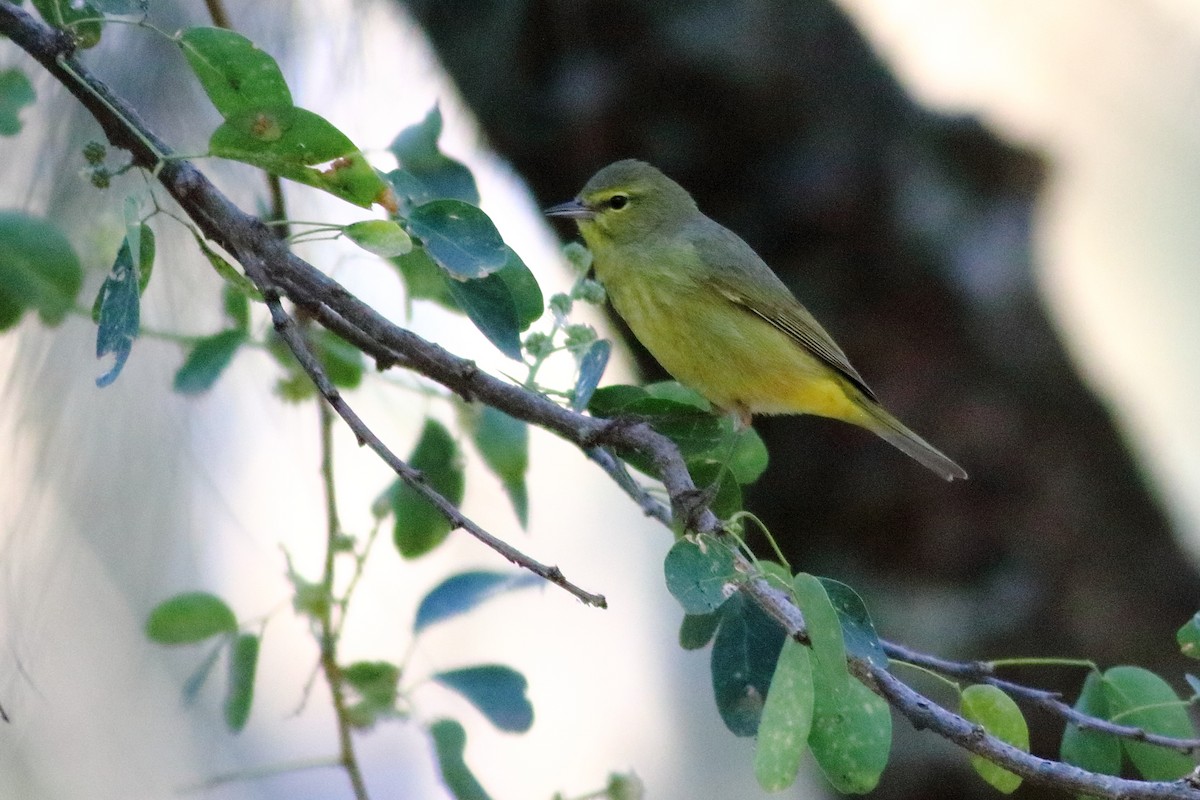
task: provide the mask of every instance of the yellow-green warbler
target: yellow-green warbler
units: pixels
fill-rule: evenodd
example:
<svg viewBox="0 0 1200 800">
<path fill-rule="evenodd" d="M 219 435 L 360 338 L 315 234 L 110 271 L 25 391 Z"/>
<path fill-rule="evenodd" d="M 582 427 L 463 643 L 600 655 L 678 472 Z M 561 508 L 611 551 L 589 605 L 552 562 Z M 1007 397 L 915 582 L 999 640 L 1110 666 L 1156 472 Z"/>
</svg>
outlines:
<svg viewBox="0 0 1200 800">
<path fill-rule="evenodd" d="M 754 413 L 808 413 L 841 420 L 869 429 L 945 479 L 967 478 L 965 471 L 887 412 L 839 347 L 750 246 L 732 232 L 703 214 L 687 191 L 650 164 L 624 159 L 599 170 L 586 184 L 575 200 L 546 209 L 548 215 L 574 219 L 594 258 L 595 275 L 605 287 L 614 306 L 636 336 L 673 377 L 702 394 L 717 408 L 736 414 L 744 425 Z"/>
</svg>

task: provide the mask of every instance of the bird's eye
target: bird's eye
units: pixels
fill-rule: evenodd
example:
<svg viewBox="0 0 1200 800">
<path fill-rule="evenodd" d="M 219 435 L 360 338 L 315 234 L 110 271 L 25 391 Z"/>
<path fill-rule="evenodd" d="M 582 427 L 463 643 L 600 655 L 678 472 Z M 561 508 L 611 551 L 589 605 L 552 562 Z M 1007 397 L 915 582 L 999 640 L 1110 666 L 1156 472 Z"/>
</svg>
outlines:
<svg viewBox="0 0 1200 800">
<path fill-rule="evenodd" d="M 615 194 L 608 201 L 609 207 L 614 210 L 619 210 L 623 208 L 628 204 L 629 200 L 628 196 L 621 194 Z"/>
</svg>

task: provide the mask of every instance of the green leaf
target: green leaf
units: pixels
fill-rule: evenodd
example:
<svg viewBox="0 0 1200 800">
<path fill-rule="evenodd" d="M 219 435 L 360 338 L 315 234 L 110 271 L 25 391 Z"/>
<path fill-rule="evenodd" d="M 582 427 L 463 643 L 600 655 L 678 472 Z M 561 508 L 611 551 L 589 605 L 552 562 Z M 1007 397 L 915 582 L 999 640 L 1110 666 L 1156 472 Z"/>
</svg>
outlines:
<svg viewBox="0 0 1200 800">
<path fill-rule="evenodd" d="M 528 499 L 525 480 L 528 463 L 528 427 L 526 423 L 489 406 L 483 406 L 473 421 L 472 431 L 475 444 L 488 467 L 501 481 L 523 528 L 528 524 Z"/>
<path fill-rule="evenodd" d="M 728 467 L 740 485 L 747 485 L 755 482 L 765 470 L 768 464 L 769 456 L 765 443 L 754 428 L 747 428 L 735 433 L 733 429 L 733 420 L 729 417 L 725 417 L 722 422 L 723 436 L 736 436 L 732 452 L 727 459 Z"/>
<path fill-rule="evenodd" d="M 1183 625 L 1177 632 L 1177 641 L 1183 654 L 1192 658 L 1200 659 L 1200 613 L 1197 613 L 1193 618 Z"/>
<path fill-rule="evenodd" d="M 112 268 L 101 288 L 95 306 L 98 323 L 96 353 L 98 360 L 110 354 L 115 356 L 112 366 L 96 380 L 96 385 L 102 388 L 108 386 L 117 378 L 129 356 L 134 341 L 140 333 L 139 269 L 135 268 L 129 238 L 125 238 Z"/>
<path fill-rule="evenodd" d="M 581 411 L 588 406 L 606 369 L 611 353 L 611 342 L 602 339 L 593 342 L 579 359 L 579 370 L 573 390 L 571 400 L 572 410 Z"/>
<path fill-rule="evenodd" d="M 1195 734 L 1186 707 L 1166 681 L 1148 670 L 1130 666 L 1112 667 L 1104 673 L 1103 683 L 1110 721 L 1141 728 L 1149 732 L 1176 738 L 1193 738 Z M 1131 762 L 1147 781 L 1172 781 L 1190 772 L 1195 766 L 1192 759 L 1178 752 L 1146 743 L 1123 739 L 1122 744 Z"/>
<path fill-rule="evenodd" d="M 224 707 L 224 716 L 228 728 L 236 734 L 244 729 L 249 716 L 253 700 L 254 684 L 261 639 L 255 634 L 242 634 L 236 638 L 230 655 L 229 682 Z"/>
<path fill-rule="evenodd" d="M 680 646 L 686 650 L 696 650 L 705 647 L 712 639 L 717 629 L 720 620 L 719 613 L 715 611 L 703 614 L 685 614 L 680 628 L 679 637 Z"/>
<path fill-rule="evenodd" d="M 501 269 L 508 261 L 509 251 L 491 220 L 481 209 L 459 200 L 441 199 L 423 204 L 412 209 L 408 217 L 409 231 L 420 238 L 430 256 L 444 269 L 458 279 L 479 278 Z"/>
<path fill-rule="evenodd" d="M 668 589 L 688 614 L 703 614 L 716 610 L 729 598 L 743 578 L 734 568 L 734 555 L 728 546 L 712 537 L 700 535 L 694 539 L 681 539 L 674 544 L 665 558 L 664 569 Z"/>
<path fill-rule="evenodd" d="M 807 573 L 798 573 L 793 580 L 793 589 L 798 605 L 804 616 L 813 653 L 815 680 L 823 692 L 843 694 L 851 681 L 846 662 L 846 653 L 840 620 L 821 582 L 815 577 Z"/>
<path fill-rule="evenodd" d="M 728 454 L 731 441 L 722 428 L 722 420 L 709 411 L 696 406 L 690 399 L 681 400 L 675 397 L 655 396 L 638 387 L 611 386 L 596 390 L 588 404 L 589 411 L 595 416 L 607 418 L 626 416 L 646 421 L 650 426 L 673 441 L 687 461 L 707 460 L 720 464 Z M 618 455 L 636 468 L 651 475 L 656 474 L 653 462 L 635 451 L 618 450 Z"/>
<path fill-rule="evenodd" d="M 342 230 L 350 240 L 367 251 L 386 258 L 402 256 L 412 251 L 413 245 L 411 237 L 397 222 L 390 220 L 365 220 L 348 225 Z"/>
<path fill-rule="evenodd" d="M 604 792 L 603 799 L 608 800 L 644 800 L 648 797 L 644 783 L 633 771 L 626 774 L 610 773 Z"/>
<path fill-rule="evenodd" d="M 394 540 L 401 555 L 406 558 L 415 558 L 432 550 L 442 543 L 451 529 L 451 523 L 438 510 L 407 484 L 396 482 L 392 497 L 392 510 L 395 517 Z M 456 506 L 461 502 L 464 491 L 464 477 L 458 448 L 446 428 L 435 420 L 429 419 L 415 448 L 407 462 L 414 468 L 422 472 L 429 486 Z"/>
<path fill-rule="evenodd" d="M 321 363 L 326 375 L 335 386 L 346 389 L 356 388 L 361 382 L 365 367 L 362 352 L 355 346 L 325 328 L 315 328 L 307 331 L 308 343 L 313 353 Z M 315 388 L 286 343 L 273 330 L 268 333 L 267 346 L 268 352 L 289 374 L 288 380 L 296 382 L 292 388 L 299 399 L 310 397 L 315 393 Z"/>
<path fill-rule="evenodd" d="M 1014 701 L 1000 689 L 986 684 L 975 684 L 966 688 L 961 694 L 961 714 L 967 720 L 981 726 L 991 735 L 1025 752 L 1029 752 L 1029 732 L 1024 716 Z M 982 778 L 1002 793 L 1010 794 L 1018 788 L 1022 781 L 1021 777 L 973 753 L 970 758 L 972 766 Z"/>
<path fill-rule="evenodd" d="M 62 29 L 69 29 L 78 46 L 84 50 L 97 45 L 101 37 L 101 24 L 98 19 L 101 15 L 92 4 L 76 0 L 32 0 L 32 4 L 50 26 Z M 96 20 L 79 24 L 73 24 L 85 19 Z"/>
<path fill-rule="evenodd" d="M 32 85 L 24 73 L 16 67 L 0 71 L 0 136 L 16 136 L 22 128 L 19 113 L 24 106 L 31 105 L 36 101 L 36 95 Z"/>
<path fill-rule="evenodd" d="M 331 589 L 322 582 L 310 581 L 293 571 L 289 570 L 288 577 L 293 587 L 292 607 L 299 614 L 317 620 L 327 614 L 333 603 L 331 595 Z"/>
<path fill-rule="evenodd" d="M 250 312 L 249 297 L 238 287 L 232 284 L 225 284 L 222 288 L 222 299 L 224 312 L 230 321 L 234 324 L 235 328 L 245 333 L 249 331 L 250 321 Z"/>
<path fill-rule="evenodd" d="M 1063 761 L 1086 770 L 1103 774 L 1117 775 L 1121 772 L 1122 756 L 1120 740 L 1112 735 L 1082 728 L 1069 722 L 1065 728 L 1060 750 Z M 1099 671 L 1089 671 L 1074 709 L 1098 719 L 1108 719 L 1110 715 L 1106 699 L 1103 679 Z"/>
<path fill-rule="evenodd" d="M 788 568 L 777 562 L 759 558 L 757 565 L 762 574 L 763 579 L 776 589 L 788 590 L 792 584 L 793 578 L 792 574 Z"/>
<path fill-rule="evenodd" d="M 720 519 L 727 520 L 743 508 L 743 498 L 741 489 L 733 474 L 719 463 L 703 459 L 687 461 L 688 469 L 695 484 L 702 492 L 711 493 L 712 498 L 709 502 L 710 509 Z"/>
<path fill-rule="evenodd" d="M 430 732 L 434 740 L 439 765 L 444 783 L 456 800 L 491 800 L 463 760 L 467 734 L 458 722 L 451 720 L 440 720 L 430 725 Z"/>
<path fill-rule="evenodd" d="M 156 238 L 154 232 L 148 225 L 142 223 L 138 225 L 139 235 L 139 245 L 138 249 L 139 257 L 138 289 L 139 295 L 144 293 L 148 285 L 154 266 L 156 251 Z"/>
<path fill-rule="evenodd" d="M 798 772 L 812 724 L 814 704 L 814 688 L 811 663 L 808 648 L 791 639 L 785 639 L 770 685 L 758 730 L 758 738 L 755 756 L 755 775 L 760 787 L 769 792 L 781 791 L 793 783 Z"/>
<path fill-rule="evenodd" d="M 36 308 L 44 324 L 57 325 L 73 306 L 82 284 L 83 273 L 78 260 L 65 236 L 52 223 L 17 212 L 0 211 L 0 331 L 16 325 L 26 308 Z"/>
<path fill-rule="evenodd" d="M 394 716 L 396 712 L 395 706 L 398 693 L 398 683 L 401 676 L 401 670 L 397 665 L 382 661 L 360 661 L 343 668 L 343 676 L 360 698 L 354 709 L 353 717 L 356 727 L 363 728 L 369 727 L 381 717 Z"/>
<path fill-rule="evenodd" d="M 843 690 L 833 692 L 819 682 L 818 673 L 814 671 L 814 716 L 808 744 L 823 773 L 837 791 L 848 794 L 863 794 L 875 788 L 887 763 L 891 745 L 892 723 L 888 704 L 856 680 L 849 680 Z"/>
<path fill-rule="evenodd" d="M 239 329 L 230 329 L 201 339 L 193 346 L 185 362 L 175 374 L 173 387 L 176 392 L 191 395 L 203 393 L 210 389 L 231 361 L 238 350 L 247 340 L 246 331 Z"/>
<path fill-rule="evenodd" d="M 445 274 L 430 257 L 424 247 L 415 247 L 411 253 L 391 259 L 398 269 L 403 280 L 410 314 L 412 301 L 420 299 L 432 300 L 450 311 L 462 312 L 452 297 Z"/>
<path fill-rule="evenodd" d="M 712 412 L 712 406 L 704 397 L 694 390 L 675 381 L 669 380 L 648 384 L 642 387 L 647 396 L 664 400 L 669 400 L 675 403 L 691 407 L 699 411 Z"/>
<path fill-rule="evenodd" d="M 319 115 L 300 108 L 291 107 L 282 109 L 262 110 L 229 119 L 214 132 L 209 142 L 209 150 L 212 155 L 251 164 L 273 174 L 326 191 L 348 202 L 366 208 L 386 194 L 388 188 L 355 145 L 339 130 Z"/>
<path fill-rule="evenodd" d="M 193 234 L 198 246 L 216 272 L 226 281 L 251 299 L 262 302 L 262 295 L 254 284 L 220 255 L 213 250 L 199 235 Z"/>
<path fill-rule="evenodd" d="M 721 606 L 719 627 L 714 640 L 710 663 L 714 694 L 719 712 L 726 727 L 737 736 L 753 736 L 758 731 L 764 703 L 785 636 L 783 630 L 756 605 L 737 592 Z"/>
<path fill-rule="evenodd" d="M 646 418 L 653 427 L 676 441 L 684 451 L 685 457 L 694 462 L 702 459 L 728 468 L 740 485 L 754 483 L 766 468 L 769 456 L 764 443 L 753 428 L 735 431 L 732 417 L 714 415 L 711 404 L 695 391 L 674 381 L 664 381 L 641 387 L 606 387 L 595 401 L 589 403 L 589 409 L 595 416 L 612 417 L 621 414 Z M 638 466 L 636 459 L 630 462 Z"/>
<path fill-rule="evenodd" d="M 236 619 L 231 609 L 219 598 L 211 594 L 202 592 L 192 592 L 177 595 L 161 603 L 153 609 L 147 621 L 146 630 L 148 638 L 160 644 L 175 644 L 199 642 L 216 635 L 234 633 L 237 629 Z"/>
<path fill-rule="evenodd" d="M 125 224 L 125 242 L 129 247 L 131 259 L 138 265 L 138 278 L 139 296 L 144 289 L 146 282 L 142 276 L 145 266 L 143 257 L 142 240 L 142 232 L 149 229 L 141 220 L 140 211 L 140 198 L 134 195 L 130 195 L 125 198 L 123 205 L 123 213 Z M 149 251 L 153 254 L 153 242 Z"/>
<path fill-rule="evenodd" d="M 226 119 L 250 112 L 290 109 L 293 105 L 292 96 L 277 62 L 246 37 L 231 30 L 212 27 L 192 27 L 180 34 L 178 42 L 189 65 L 217 110 Z"/>
<path fill-rule="evenodd" d="M 516 309 L 519 329 L 523 331 L 542 316 L 544 309 L 543 295 L 536 279 L 529 269 L 515 252 L 506 246 L 508 255 L 505 265 L 495 273 L 507 285 Z"/>
<path fill-rule="evenodd" d="M 509 592 L 541 584 L 542 578 L 528 572 L 504 573 L 481 571 L 470 571 L 449 577 L 429 592 L 422 600 L 418 608 L 413 627 L 414 634 L 418 634 L 428 627 L 466 613 L 490 599 Z"/>
<path fill-rule="evenodd" d="M 818 764 L 834 788 L 843 793 L 856 794 L 868 792 L 876 786 L 888 759 L 891 741 L 891 716 L 886 702 L 848 675 L 841 619 L 823 582 L 806 573 L 801 573 L 793 580 L 793 589 L 806 621 L 813 651 L 814 713 L 809 745 Z"/>
<path fill-rule="evenodd" d="M 432 198 L 452 198 L 478 205 L 479 195 L 474 179 L 469 169 L 461 163 L 442 154 L 437 145 L 442 129 L 442 118 L 439 107 L 435 105 L 421 122 L 405 129 L 399 133 L 389 148 L 406 171 L 428 188 Z"/>
<path fill-rule="evenodd" d="M 533 708 L 526 695 L 528 685 L 524 675 L 510 668 L 500 665 L 486 665 L 436 673 L 432 679 L 462 695 L 499 729 L 510 732 L 522 733 L 528 731 L 533 722 Z"/>
<path fill-rule="evenodd" d="M 889 662 L 864 603 L 857 593 L 850 587 L 843 583 L 829 578 L 818 578 L 839 618 L 841 624 L 845 648 L 850 655 L 867 661 L 876 667 L 887 669 Z"/>
<path fill-rule="evenodd" d="M 508 285 L 499 275 L 492 274 L 478 278 L 460 281 L 448 276 L 445 280 L 450 294 L 458 307 L 462 309 L 481 332 L 505 355 L 515 360 L 521 361 L 520 324 L 515 303 Z"/>
<path fill-rule="evenodd" d="M 384 178 L 400 201 L 401 216 L 405 216 L 414 207 L 438 198 L 434 191 L 428 187 L 415 176 L 406 170 L 400 168 L 384 174 Z"/>
<path fill-rule="evenodd" d="M 648 397 L 646 390 L 641 387 L 631 385 L 619 384 L 604 387 L 596 390 L 587 407 L 590 413 L 597 417 L 610 418 L 619 415 L 627 408 L 633 404 Z"/>
<path fill-rule="evenodd" d="M 310 342 L 328 377 L 335 386 L 345 389 L 357 388 L 361 383 L 365 367 L 362 352 L 354 345 L 325 328 L 317 328 L 310 333 Z"/>
</svg>

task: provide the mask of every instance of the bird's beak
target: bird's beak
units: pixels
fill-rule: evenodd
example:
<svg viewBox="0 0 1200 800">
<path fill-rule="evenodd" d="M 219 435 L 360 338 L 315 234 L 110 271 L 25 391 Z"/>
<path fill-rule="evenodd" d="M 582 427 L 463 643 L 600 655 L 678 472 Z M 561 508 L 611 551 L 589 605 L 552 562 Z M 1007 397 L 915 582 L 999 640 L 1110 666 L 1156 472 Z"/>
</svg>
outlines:
<svg viewBox="0 0 1200 800">
<path fill-rule="evenodd" d="M 561 217 L 563 218 L 589 220 L 595 218 L 595 213 L 577 198 L 576 199 L 550 207 L 544 210 L 545 214 L 552 217 Z"/>
</svg>

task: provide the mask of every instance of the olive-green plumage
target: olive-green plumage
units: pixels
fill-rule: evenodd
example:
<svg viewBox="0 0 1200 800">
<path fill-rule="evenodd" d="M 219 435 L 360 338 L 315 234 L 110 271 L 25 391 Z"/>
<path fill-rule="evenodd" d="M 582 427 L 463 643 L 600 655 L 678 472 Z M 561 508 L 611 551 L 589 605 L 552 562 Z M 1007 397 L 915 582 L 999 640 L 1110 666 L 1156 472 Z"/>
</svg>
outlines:
<svg viewBox="0 0 1200 800">
<path fill-rule="evenodd" d="M 746 423 L 753 413 L 807 413 L 839 419 L 871 430 L 945 479 L 966 478 L 964 470 L 887 413 L 840 348 L 743 239 L 701 213 L 688 192 L 653 166 L 636 160 L 622 160 L 597 171 L 574 200 L 547 210 L 548 215 L 574 218 L 594 257 L 594 272 L 634 334 L 674 378 L 701 393 L 717 407 L 737 414 Z"/>
</svg>

